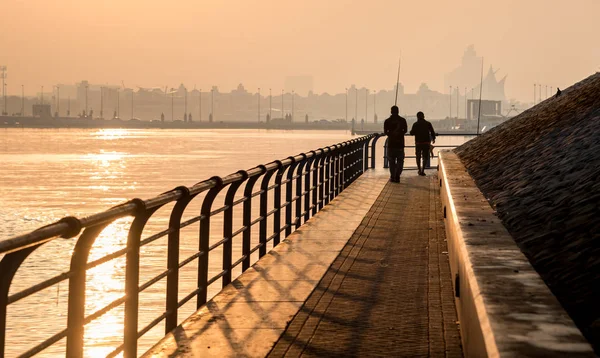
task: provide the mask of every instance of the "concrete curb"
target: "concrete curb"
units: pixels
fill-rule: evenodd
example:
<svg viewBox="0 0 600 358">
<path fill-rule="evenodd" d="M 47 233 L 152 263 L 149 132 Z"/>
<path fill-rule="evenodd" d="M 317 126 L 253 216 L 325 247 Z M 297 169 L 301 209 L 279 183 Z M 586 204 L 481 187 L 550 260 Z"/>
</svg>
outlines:
<svg viewBox="0 0 600 358">
<path fill-rule="evenodd" d="M 502 224 L 454 152 L 445 151 L 440 153 L 439 174 L 451 271 L 454 282 L 456 307 L 460 323 L 464 355 L 470 357 L 594 357 L 592 348 L 523 254 Z"/>
</svg>

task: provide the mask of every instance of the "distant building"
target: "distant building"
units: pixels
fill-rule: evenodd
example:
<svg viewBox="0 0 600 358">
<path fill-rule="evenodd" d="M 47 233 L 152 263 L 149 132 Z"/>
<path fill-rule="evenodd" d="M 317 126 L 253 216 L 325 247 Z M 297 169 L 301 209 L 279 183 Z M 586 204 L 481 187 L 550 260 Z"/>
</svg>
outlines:
<svg viewBox="0 0 600 358">
<path fill-rule="evenodd" d="M 464 52 L 460 66 L 445 75 L 445 89 L 459 87 L 459 89 L 467 88 L 467 90 L 473 89 L 476 94 L 478 94 L 481 80 L 481 73 L 482 57 L 477 56 L 474 46 L 470 44 Z M 490 66 L 487 74 L 483 80 L 482 98 L 488 100 L 496 100 L 505 101 L 506 99 L 504 88 L 506 77 L 505 75 L 499 82 L 495 77 L 498 70 L 494 70 L 492 66 Z"/>
<path fill-rule="evenodd" d="M 505 101 L 506 99 L 504 87 L 505 85 L 506 75 L 499 81 L 497 80 L 495 75 L 497 71 L 493 70 L 491 65 L 486 76 L 483 80 L 482 95 L 481 94 L 482 99 L 491 100 Z M 480 90 L 478 85 L 475 89 L 476 93 Z"/>
<path fill-rule="evenodd" d="M 32 112 L 34 117 L 38 117 L 47 118 L 52 117 L 51 110 L 51 105 L 49 104 L 33 104 L 32 107 Z"/>
<path fill-rule="evenodd" d="M 486 100 L 481 100 L 481 118 L 495 118 L 493 117 L 503 118 L 501 113 L 502 107 L 502 101 Z M 467 111 L 467 119 L 477 119 L 479 115 L 479 100 L 468 100 L 467 103 L 468 110 Z"/>
</svg>

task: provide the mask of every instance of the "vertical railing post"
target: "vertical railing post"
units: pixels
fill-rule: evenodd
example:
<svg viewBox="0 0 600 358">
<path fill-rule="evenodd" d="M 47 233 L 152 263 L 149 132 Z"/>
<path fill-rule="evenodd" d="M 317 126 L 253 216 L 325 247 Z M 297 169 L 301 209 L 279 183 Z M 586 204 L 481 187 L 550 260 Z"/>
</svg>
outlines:
<svg viewBox="0 0 600 358">
<path fill-rule="evenodd" d="M 384 143 L 384 168 L 389 168 L 389 164 L 388 149 L 388 139 L 387 137 Z"/>
<path fill-rule="evenodd" d="M 376 166 L 376 144 L 377 140 L 381 137 L 378 135 L 376 135 L 373 140 L 371 146 L 371 168 L 375 168 Z"/>
<path fill-rule="evenodd" d="M 336 144 L 332 146 L 333 148 L 329 170 L 329 198 L 328 202 L 330 202 L 335 196 L 335 162 L 336 162 L 339 151 L 339 145 Z"/>
<path fill-rule="evenodd" d="M 340 181 L 341 191 L 345 190 L 346 186 L 346 178 L 347 170 L 346 166 L 347 154 L 348 149 L 346 145 L 341 152 L 340 155 Z"/>
<path fill-rule="evenodd" d="M 127 244 L 125 282 L 124 333 L 124 344 L 123 357 L 128 358 L 137 357 L 138 327 L 139 303 L 140 242 L 143 230 L 148 220 L 158 208 L 146 210 L 144 203 L 141 199 L 134 199 L 133 201 L 137 207 L 134 220 L 131 225 L 128 235 Z"/>
<path fill-rule="evenodd" d="M 310 151 L 311 157 L 307 161 L 306 167 L 305 172 L 306 170 L 304 185 L 304 192 L 306 193 L 304 197 L 304 219 L 303 217 L 304 222 L 308 221 L 310 217 L 310 208 L 311 186 L 311 174 L 312 166 L 315 161 L 316 154 L 315 151 Z"/>
<path fill-rule="evenodd" d="M 347 145 L 344 143 L 338 145 L 338 149 L 335 154 L 334 176 L 334 197 L 337 197 L 341 191 L 340 180 L 340 165 L 343 148 Z"/>
<path fill-rule="evenodd" d="M 348 157 L 348 186 L 352 184 L 353 183 L 355 179 L 356 161 L 356 154 L 354 151 L 354 146 L 350 145 L 347 152 L 348 154 L 347 159 Z"/>
<path fill-rule="evenodd" d="M 233 204 L 237 190 L 248 177 L 247 171 L 241 170 L 237 172 L 241 177 L 240 179 L 230 184 L 224 203 L 225 207 L 223 223 L 223 253 L 222 268 L 225 272 L 222 278 L 222 287 L 224 287 L 231 283 L 232 277 L 232 257 L 233 245 L 232 241 L 233 225 Z"/>
<path fill-rule="evenodd" d="M 243 233 L 242 246 L 242 254 L 244 258 L 242 265 L 242 271 L 245 272 L 250 267 L 251 257 L 250 259 L 251 241 L 251 236 L 252 230 L 251 226 L 252 218 L 252 198 L 254 185 L 258 180 L 266 171 L 266 167 L 262 165 L 257 166 L 261 169 L 261 174 L 248 178 L 244 191 L 245 200 L 243 206 L 243 226 L 245 229 Z"/>
<path fill-rule="evenodd" d="M 277 169 L 268 170 L 263 177 L 261 184 L 260 205 L 259 209 L 260 213 L 261 220 L 259 224 L 259 241 L 260 245 L 259 252 L 259 257 L 263 257 L 266 253 L 267 245 L 267 226 L 268 222 L 267 218 L 268 208 L 268 193 L 269 183 L 271 178 Z"/>
<path fill-rule="evenodd" d="M 275 179 L 274 198 L 273 196 L 274 203 L 274 207 L 273 230 L 274 234 L 273 245 L 276 246 L 280 243 L 281 233 L 281 201 L 282 189 L 281 191 L 283 173 L 285 172 L 285 168 L 281 161 L 277 160 L 276 162 L 278 166 L 277 169 L 277 173 Z"/>
<path fill-rule="evenodd" d="M 362 175 L 363 173 L 363 143 L 362 141 L 358 141 L 357 144 L 357 158 L 359 163 L 358 167 L 359 175 Z"/>
<path fill-rule="evenodd" d="M 363 172 L 367 171 L 369 167 L 368 156 L 368 146 L 370 139 L 370 138 L 362 142 L 362 170 Z"/>
<path fill-rule="evenodd" d="M 360 157 L 360 143 L 358 140 L 351 144 L 353 152 L 354 152 L 355 163 L 356 168 L 357 176 L 360 176 L 360 162 L 361 164 Z"/>
<path fill-rule="evenodd" d="M 331 145 L 330 147 L 328 147 L 329 151 L 327 154 L 325 161 L 325 171 L 324 188 L 325 188 L 323 205 L 327 205 L 329 203 L 330 191 L 329 193 L 330 188 L 331 178 L 331 169 L 332 153 L 333 149 Z"/>
<path fill-rule="evenodd" d="M 223 187 L 223 180 L 219 177 L 216 176 L 209 179 L 215 183 L 215 186 L 208 191 L 203 201 L 200 214 L 199 251 L 201 254 L 199 258 L 197 284 L 199 291 L 197 295 L 197 310 L 206 303 L 208 287 L 207 288 L 208 276 L 209 254 L 211 211 L 212 205 L 216 197 Z"/>
<path fill-rule="evenodd" d="M 353 168 L 352 173 L 353 171 L 353 177 L 356 177 L 356 172 L 357 174 L 359 167 L 358 169 L 359 158 L 358 145 L 359 141 L 355 140 L 349 144 L 349 150 L 351 154 Z"/>
<path fill-rule="evenodd" d="M 323 153 L 322 149 L 320 149 L 320 154 L 317 154 L 314 162 L 312 186 L 313 186 L 312 195 L 312 205 L 313 207 L 312 212 L 312 216 L 316 215 L 318 208 L 318 195 L 320 186 L 319 185 L 320 182 L 319 179 L 320 166 L 322 161 Z"/>
<path fill-rule="evenodd" d="M 348 144 L 349 143 L 344 143 L 341 149 L 338 154 L 338 158 L 337 175 L 338 177 L 336 183 L 338 187 L 337 191 L 338 196 L 345 188 L 343 180 L 343 167 L 344 155 L 347 150 Z"/>
<path fill-rule="evenodd" d="M 189 203 L 196 195 L 190 196 L 189 188 L 181 186 L 174 189 L 182 191 L 183 195 L 176 203 L 171 213 L 169 221 L 169 227 L 170 231 L 168 235 L 167 262 L 167 267 L 168 273 L 166 279 L 167 283 L 166 296 L 166 307 L 165 330 L 165 335 L 177 327 L 178 305 L 178 301 L 179 260 L 179 251 L 181 219 L 186 208 Z"/>
<path fill-rule="evenodd" d="M 103 224 L 86 228 L 76 243 L 72 254 L 70 266 L 69 290 L 68 303 L 67 330 L 66 357 L 83 357 L 84 329 L 86 292 L 86 266 L 91 248 L 96 238 L 109 223 Z"/>
<path fill-rule="evenodd" d="M 326 182 L 325 175 L 326 165 L 328 154 L 329 148 L 322 148 L 323 153 L 319 162 L 319 192 L 318 209 L 319 211 L 324 207 L 325 193 L 324 194 Z"/>
<path fill-rule="evenodd" d="M 293 178 L 295 170 L 297 166 L 297 163 L 294 157 L 288 157 L 292 162 L 289 167 L 287 174 L 286 191 L 286 208 L 285 213 L 286 217 L 285 224 L 286 225 L 285 234 L 286 237 L 290 235 L 292 231 L 292 226 L 293 222 L 292 221 L 293 207 L 292 203 L 293 187 Z"/>
<path fill-rule="evenodd" d="M 6 334 L 5 336 L 7 321 L 7 313 L 8 299 L 11 283 L 19 267 L 32 252 L 41 245 L 37 245 L 32 247 L 27 248 L 5 255 L 0 262 L 0 332 L 3 332 L 0 335 L 0 357 L 5 357 L 6 352 L 5 348 L 6 342 Z"/>
<path fill-rule="evenodd" d="M 297 167 L 297 175 L 295 186 L 296 195 L 295 206 L 295 214 L 293 219 L 294 223 L 295 229 L 297 229 L 301 226 L 302 206 L 302 197 L 303 185 L 302 185 L 304 173 L 304 168 L 307 162 L 307 158 L 306 154 L 302 153 L 302 158 Z"/>
</svg>

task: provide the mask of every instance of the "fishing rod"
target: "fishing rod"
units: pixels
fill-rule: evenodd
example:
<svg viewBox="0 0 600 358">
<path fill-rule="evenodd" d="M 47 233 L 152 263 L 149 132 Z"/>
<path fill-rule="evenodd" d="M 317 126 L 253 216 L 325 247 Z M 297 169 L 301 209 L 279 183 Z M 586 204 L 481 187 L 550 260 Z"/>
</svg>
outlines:
<svg viewBox="0 0 600 358">
<path fill-rule="evenodd" d="M 480 119 L 481 110 L 482 90 L 483 76 L 483 72 L 484 60 L 482 56 L 481 74 L 480 87 L 480 93 L 478 107 L 478 112 L 477 131 L 477 135 L 479 135 Z"/>
<path fill-rule="evenodd" d="M 395 96 L 395 104 L 393 105 L 397 106 L 398 86 L 399 88 L 399 77 L 401 65 L 401 54 L 399 58 L 399 63 L 397 75 L 396 91 Z"/>
</svg>

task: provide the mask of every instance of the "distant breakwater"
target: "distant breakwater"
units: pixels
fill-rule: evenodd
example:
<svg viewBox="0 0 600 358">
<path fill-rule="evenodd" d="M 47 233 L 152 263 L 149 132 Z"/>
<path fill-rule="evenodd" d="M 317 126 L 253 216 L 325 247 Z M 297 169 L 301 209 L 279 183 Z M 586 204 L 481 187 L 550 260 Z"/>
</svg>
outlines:
<svg viewBox="0 0 600 358">
<path fill-rule="evenodd" d="M 351 130 L 351 123 L 341 122 L 311 122 L 307 123 L 299 122 L 290 123 L 274 122 L 270 123 L 260 122 L 235 122 L 231 121 L 227 122 L 220 121 L 212 122 L 184 122 L 180 120 L 176 121 L 152 121 L 113 119 L 95 119 L 75 117 L 42 118 L 38 117 L 26 117 L 0 116 L 0 128 L 121 128 L 144 129 L 298 129 L 321 130 Z M 381 129 L 383 124 L 379 124 L 374 127 Z"/>
<path fill-rule="evenodd" d="M 214 122 L 202 121 L 184 122 L 180 120 L 172 121 L 154 121 L 111 119 L 95 119 L 75 117 L 42 118 L 37 117 L 0 116 L 0 128 L 37 128 L 42 129 L 47 128 L 51 129 L 60 128 L 86 129 L 119 128 L 144 129 L 264 129 L 287 130 L 337 130 L 352 131 L 352 123 L 344 122 L 327 121 L 299 122 L 252 122 L 218 121 Z M 364 123 L 354 127 L 357 135 L 383 132 L 383 122 L 379 123 Z M 457 130 L 450 130 L 434 122 L 437 134 L 446 134 L 467 135 L 474 131 L 465 129 Z"/>
</svg>

